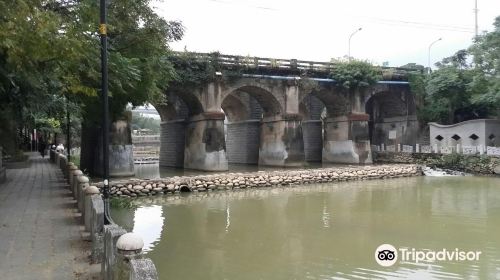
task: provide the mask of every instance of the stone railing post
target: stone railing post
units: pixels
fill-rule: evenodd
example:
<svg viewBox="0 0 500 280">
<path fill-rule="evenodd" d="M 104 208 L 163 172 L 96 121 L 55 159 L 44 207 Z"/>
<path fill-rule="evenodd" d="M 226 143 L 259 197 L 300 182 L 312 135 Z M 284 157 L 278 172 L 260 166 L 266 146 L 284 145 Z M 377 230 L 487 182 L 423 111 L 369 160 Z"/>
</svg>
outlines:
<svg viewBox="0 0 500 280">
<path fill-rule="evenodd" d="M 66 157 L 64 155 L 60 154 L 59 155 L 59 163 L 58 165 L 60 169 L 63 173 L 64 176 L 65 168 L 67 165 Z"/>
<path fill-rule="evenodd" d="M 483 145 L 479 145 L 478 148 L 480 156 L 481 155 L 485 154 L 484 153 Z"/>
<path fill-rule="evenodd" d="M 416 144 L 415 148 L 415 152 L 418 153 L 420 153 L 420 145 L 418 144 Z"/>
<path fill-rule="evenodd" d="M 104 253 L 103 241 L 104 235 L 104 203 L 100 194 L 94 194 L 90 196 L 91 209 L 90 228 L 90 233 L 91 237 L 92 245 L 91 259 L 92 263 L 97 263 L 102 262 L 102 258 Z M 99 190 L 96 191 L 99 192 Z"/>
<path fill-rule="evenodd" d="M 79 176 L 77 180 L 77 205 L 80 212 L 84 215 L 84 190 L 87 186 L 88 188 L 89 179 L 88 177 L 81 175 L 83 176 Z"/>
<path fill-rule="evenodd" d="M 84 191 L 84 207 L 83 214 L 85 229 L 86 231 L 91 232 L 91 224 L 93 215 L 92 214 L 92 196 L 96 195 L 100 198 L 100 194 L 99 189 L 95 186 L 87 186 Z"/>
<path fill-rule="evenodd" d="M 74 197 L 76 201 L 77 197 L 77 192 L 78 182 L 78 178 L 83 175 L 83 172 L 81 170 L 77 169 L 72 172 L 72 177 L 70 185 L 71 185 L 71 189 L 73 193 L 73 197 Z"/>
<path fill-rule="evenodd" d="M 69 162 L 65 171 L 65 176 L 68 181 L 68 182 L 71 188 L 72 179 L 72 175 L 73 171 L 77 170 L 78 169 L 73 163 Z"/>
<path fill-rule="evenodd" d="M 144 245 L 143 239 L 138 235 L 134 233 L 126 233 L 119 237 L 116 243 L 116 247 L 117 251 L 115 264 L 113 268 L 113 272 L 114 280 L 126 280 L 130 279 L 131 268 L 129 264 L 130 260 L 137 259 L 141 258 L 142 249 Z"/>
<path fill-rule="evenodd" d="M 2 160 L 2 148 L 0 145 L 0 183 L 2 183 L 6 181 L 6 169 L 7 168 L 3 167 Z"/>
<path fill-rule="evenodd" d="M 130 261 L 130 280 L 156 280 L 158 279 L 158 275 L 155 267 L 154 264 L 151 259 L 133 259 L 131 260 Z"/>
<path fill-rule="evenodd" d="M 381 152 L 385 151 L 385 144 L 382 143 L 380 146 L 380 150 Z"/>
<path fill-rule="evenodd" d="M 102 262 L 101 267 L 101 272 L 104 280 L 110 280 L 115 279 L 114 276 L 113 270 L 115 266 L 116 262 L 116 242 L 120 236 L 126 233 L 124 229 L 115 224 L 108 225 L 104 225 L 104 246 Z"/>
</svg>

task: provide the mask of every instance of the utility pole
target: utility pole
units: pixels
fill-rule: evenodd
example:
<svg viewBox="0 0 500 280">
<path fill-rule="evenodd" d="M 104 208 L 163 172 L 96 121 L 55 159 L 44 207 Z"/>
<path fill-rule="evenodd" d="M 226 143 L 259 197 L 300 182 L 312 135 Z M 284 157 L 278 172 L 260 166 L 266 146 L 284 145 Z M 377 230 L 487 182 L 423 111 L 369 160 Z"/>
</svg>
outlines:
<svg viewBox="0 0 500 280">
<path fill-rule="evenodd" d="M 102 143 L 103 161 L 103 187 L 104 209 L 104 223 L 109 225 L 112 221 L 110 214 L 109 197 L 110 197 L 109 182 L 109 119 L 108 96 L 108 81 L 107 48 L 107 0 L 100 0 L 100 21 L 99 30 L 101 46 L 101 85 L 102 113 L 102 127 L 103 139 Z"/>
<path fill-rule="evenodd" d="M 70 161 L 71 155 L 71 151 L 70 153 L 71 147 L 71 143 L 70 145 L 71 137 L 70 133 L 71 125 L 70 115 L 69 106 L 69 96 L 67 93 L 66 98 L 66 112 L 67 130 L 67 140 L 66 138 L 67 144 L 66 143 L 67 149 L 67 154 L 68 162 Z"/>
<path fill-rule="evenodd" d="M 479 36 L 478 35 L 478 9 L 477 0 L 475 0 L 475 6 L 474 10 L 475 18 L 475 37 Z"/>
</svg>

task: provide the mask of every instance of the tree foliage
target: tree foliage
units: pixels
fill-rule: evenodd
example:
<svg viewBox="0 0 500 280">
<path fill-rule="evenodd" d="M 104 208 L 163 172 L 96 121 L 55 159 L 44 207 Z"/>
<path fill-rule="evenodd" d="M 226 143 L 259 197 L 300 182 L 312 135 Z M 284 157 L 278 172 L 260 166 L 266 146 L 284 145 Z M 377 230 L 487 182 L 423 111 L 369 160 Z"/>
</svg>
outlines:
<svg viewBox="0 0 500 280">
<path fill-rule="evenodd" d="M 498 17 L 494 24 L 495 29 L 476 37 L 475 42 L 467 49 L 458 51 L 452 56 L 446 58 L 435 65 L 439 68 L 426 77 L 414 82 L 414 86 L 418 87 L 420 92 L 424 94 L 424 103 L 419 110 L 419 118 L 425 122 L 437 122 L 447 124 L 473 119 L 482 118 L 500 117 L 500 17 Z M 423 85 L 425 90 L 421 90 Z"/>
<path fill-rule="evenodd" d="M 0 111 L 4 116 L 9 112 L 14 126 L 35 128 L 36 120 L 53 118 L 62 121 L 67 105 L 65 97 L 70 99 L 70 108 L 82 108 L 81 114 L 88 122 L 96 121 L 99 115 L 100 61 L 100 42 L 98 33 L 99 13 L 98 0 L 17 0 L 15 1 L 0 1 Z M 168 58 L 168 43 L 181 38 L 183 34 L 183 27 L 180 22 L 167 21 L 156 14 L 150 7 L 151 0 L 122 0 L 111 1 L 108 8 L 109 66 L 109 88 L 111 112 L 114 119 L 120 116 L 126 104 L 140 105 L 147 101 L 154 102 L 163 98 L 162 93 L 174 76 L 174 70 Z M 79 114 L 76 109 L 70 113 Z"/>
<path fill-rule="evenodd" d="M 336 63 L 335 67 L 332 71 L 331 78 L 335 80 L 338 85 L 342 88 L 349 91 L 354 91 L 358 89 L 363 89 L 375 84 L 377 82 L 382 79 L 381 69 L 377 67 L 366 61 L 356 60 L 349 61 L 335 61 Z"/>
</svg>

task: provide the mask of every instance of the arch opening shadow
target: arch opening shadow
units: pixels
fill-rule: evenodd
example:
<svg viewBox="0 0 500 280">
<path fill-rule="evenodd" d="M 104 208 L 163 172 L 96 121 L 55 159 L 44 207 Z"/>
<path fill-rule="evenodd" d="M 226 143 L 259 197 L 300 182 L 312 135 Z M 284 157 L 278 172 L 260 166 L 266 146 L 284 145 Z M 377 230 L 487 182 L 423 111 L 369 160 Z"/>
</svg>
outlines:
<svg viewBox="0 0 500 280">
<path fill-rule="evenodd" d="M 309 162 L 321 162 L 322 158 L 323 140 L 323 125 L 322 121 L 326 116 L 326 112 L 327 110 L 324 103 L 314 95 L 308 93 L 301 101 L 299 105 L 299 113 L 302 118 L 302 124 L 304 147 L 305 160 Z"/>
<path fill-rule="evenodd" d="M 381 145 L 379 144 L 392 145 L 400 144 L 413 145 L 416 143 L 418 136 L 418 123 L 416 115 L 416 110 L 415 101 L 413 95 L 404 91 L 382 91 L 374 94 L 365 102 L 365 112 L 370 116 L 369 123 L 369 134 L 370 140 L 373 145 Z"/>
<path fill-rule="evenodd" d="M 257 164 L 259 156 L 260 132 L 260 123 L 263 113 L 263 109 L 258 101 L 251 95 L 246 92 L 240 91 L 235 91 L 225 97 L 222 103 L 222 110 L 226 116 L 225 125 L 226 149 L 226 155 L 229 163 L 236 164 Z"/>
</svg>

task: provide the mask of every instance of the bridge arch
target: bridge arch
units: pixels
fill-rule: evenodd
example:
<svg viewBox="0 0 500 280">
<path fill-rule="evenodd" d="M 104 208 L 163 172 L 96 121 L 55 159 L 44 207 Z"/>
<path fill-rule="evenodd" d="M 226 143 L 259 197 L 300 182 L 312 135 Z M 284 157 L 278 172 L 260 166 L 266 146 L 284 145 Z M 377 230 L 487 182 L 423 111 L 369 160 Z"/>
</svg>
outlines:
<svg viewBox="0 0 500 280">
<path fill-rule="evenodd" d="M 185 143 L 187 123 L 190 117 L 202 114 L 203 112 L 203 106 L 196 94 L 192 92 L 166 92 L 166 103 L 157 104 L 153 104 L 160 115 L 161 119 L 160 144 L 160 155 L 159 160 L 161 166 L 176 167 L 184 167 L 185 147 Z"/>
<path fill-rule="evenodd" d="M 284 102 L 283 93 L 273 87 L 269 87 L 266 83 L 259 83 L 257 80 L 247 79 L 244 78 L 239 81 L 226 87 L 223 91 L 221 97 L 221 102 L 224 102 L 228 95 L 237 94 L 240 92 L 245 92 L 253 98 L 258 102 L 263 111 L 264 117 L 270 117 L 278 115 L 282 113 L 284 106 Z"/>
<path fill-rule="evenodd" d="M 221 104 L 221 108 L 226 117 L 225 122 L 225 130 L 226 152 L 228 163 L 247 164 L 257 164 L 259 161 L 259 150 L 261 134 L 261 121 L 264 116 L 271 116 L 280 113 L 279 102 L 273 98 L 272 94 L 264 89 L 246 85 L 235 88 L 228 94 L 224 95 Z"/>
<path fill-rule="evenodd" d="M 375 145 L 385 144 L 386 145 L 394 145 L 401 144 L 414 145 L 417 139 L 418 125 L 416 114 L 416 106 L 414 97 L 409 90 L 401 89 L 400 85 L 397 89 L 393 86 L 383 86 L 377 88 L 370 94 L 365 97 L 365 110 L 369 116 L 369 135 L 371 143 Z"/>
</svg>

